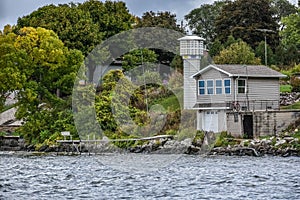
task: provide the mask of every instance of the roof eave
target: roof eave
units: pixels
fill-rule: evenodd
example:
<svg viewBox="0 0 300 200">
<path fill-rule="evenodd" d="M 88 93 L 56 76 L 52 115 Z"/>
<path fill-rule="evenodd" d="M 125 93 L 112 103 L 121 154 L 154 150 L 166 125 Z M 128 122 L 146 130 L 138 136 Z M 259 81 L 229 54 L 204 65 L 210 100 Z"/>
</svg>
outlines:
<svg viewBox="0 0 300 200">
<path fill-rule="evenodd" d="M 234 74 L 230 77 L 246 77 L 261 78 L 285 78 L 288 76 L 284 75 L 254 75 L 238 74 Z"/>
</svg>

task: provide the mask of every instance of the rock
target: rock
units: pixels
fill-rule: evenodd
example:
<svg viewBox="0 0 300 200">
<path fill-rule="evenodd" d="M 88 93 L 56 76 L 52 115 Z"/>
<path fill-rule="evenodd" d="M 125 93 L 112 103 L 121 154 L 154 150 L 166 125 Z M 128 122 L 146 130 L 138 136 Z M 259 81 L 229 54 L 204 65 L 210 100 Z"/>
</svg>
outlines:
<svg viewBox="0 0 300 200">
<path fill-rule="evenodd" d="M 280 139 L 276 142 L 275 147 L 277 147 L 278 146 L 286 143 L 286 140 L 284 139 Z"/>
<path fill-rule="evenodd" d="M 295 139 L 292 137 L 284 137 L 283 139 L 287 141 L 289 143 Z"/>
</svg>

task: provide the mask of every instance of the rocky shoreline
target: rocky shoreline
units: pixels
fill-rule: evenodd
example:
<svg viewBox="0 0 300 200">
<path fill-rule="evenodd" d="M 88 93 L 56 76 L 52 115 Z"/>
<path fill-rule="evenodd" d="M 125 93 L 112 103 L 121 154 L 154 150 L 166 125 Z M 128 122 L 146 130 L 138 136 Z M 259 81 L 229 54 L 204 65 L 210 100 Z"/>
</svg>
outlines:
<svg viewBox="0 0 300 200">
<path fill-rule="evenodd" d="M 267 155 L 288 157 L 286 156 L 300 156 L 300 143 L 299 139 L 289 135 L 265 138 L 263 139 L 252 139 L 254 140 L 245 139 L 225 138 L 230 144 L 223 146 L 216 146 L 216 139 L 214 134 L 206 136 L 203 140 L 193 140 L 189 138 L 181 141 L 168 138 L 148 141 L 142 145 L 138 145 L 126 148 L 119 148 L 110 142 L 93 145 L 82 144 L 76 146 L 72 144 L 64 144 L 52 146 L 42 146 L 37 152 L 33 145 L 26 145 L 23 139 L 15 136 L 11 137 L 0 137 L 0 151 L 17 151 L 54 153 L 131 153 L 164 154 L 183 154 L 206 155 L 244 156 L 262 156 Z"/>
</svg>

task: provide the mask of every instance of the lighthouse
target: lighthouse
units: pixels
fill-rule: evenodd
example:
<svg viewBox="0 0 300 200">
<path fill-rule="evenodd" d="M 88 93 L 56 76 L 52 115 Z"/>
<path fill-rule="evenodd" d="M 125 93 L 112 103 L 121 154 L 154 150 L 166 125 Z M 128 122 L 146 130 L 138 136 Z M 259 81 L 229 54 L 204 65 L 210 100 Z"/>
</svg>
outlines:
<svg viewBox="0 0 300 200">
<path fill-rule="evenodd" d="M 203 56 L 204 46 L 204 39 L 200 37 L 192 35 L 189 35 L 178 39 L 180 42 L 180 56 L 182 56 L 183 60 L 183 66 L 184 88 L 184 109 L 192 109 L 195 104 L 196 100 L 196 82 L 192 75 L 196 74 L 200 69 L 200 63 L 202 54 Z"/>
</svg>

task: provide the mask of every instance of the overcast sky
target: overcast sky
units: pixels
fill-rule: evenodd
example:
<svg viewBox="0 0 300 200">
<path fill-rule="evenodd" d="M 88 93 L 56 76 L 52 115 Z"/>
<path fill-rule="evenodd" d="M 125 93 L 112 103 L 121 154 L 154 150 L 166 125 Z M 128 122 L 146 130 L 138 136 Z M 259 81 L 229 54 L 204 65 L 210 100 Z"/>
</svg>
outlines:
<svg viewBox="0 0 300 200">
<path fill-rule="evenodd" d="M 214 2 L 214 0 L 123 0 L 126 4 L 130 12 L 135 15 L 140 16 L 147 11 L 169 11 L 176 14 L 178 20 L 182 20 L 187 13 L 195 8 L 198 8 L 202 4 L 206 4 L 204 3 L 210 4 Z M 0 29 L 3 29 L 4 25 L 9 24 L 13 25 L 16 24 L 18 17 L 22 17 L 22 16 L 30 14 L 32 11 L 36 10 L 40 7 L 50 4 L 58 4 L 69 3 L 73 1 L 71 0 L 0 0 Z M 296 4 L 297 0 L 289 0 L 291 3 Z M 86 0 L 72 0 L 75 2 L 83 2 Z"/>
<path fill-rule="evenodd" d="M 135 15 L 140 16 L 147 11 L 169 11 L 176 14 L 178 20 L 184 19 L 184 15 L 188 14 L 191 10 L 198 7 L 202 4 L 208 3 L 210 4 L 214 2 L 214 0 L 123 0 L 126 4 L 130 12 Z M 12 25 L 17 23 L 17 19 L 22 16 L 30 14 L 32 11 L 36 10 L 40 7 L 50 4 L 61 4 L 73 2 L 75 3 L 78 2 L 82 3 L 86 0 L 0 0 L 0 29 L 2 30 L 5 24 L 10 24 Z"/>
</svg>

